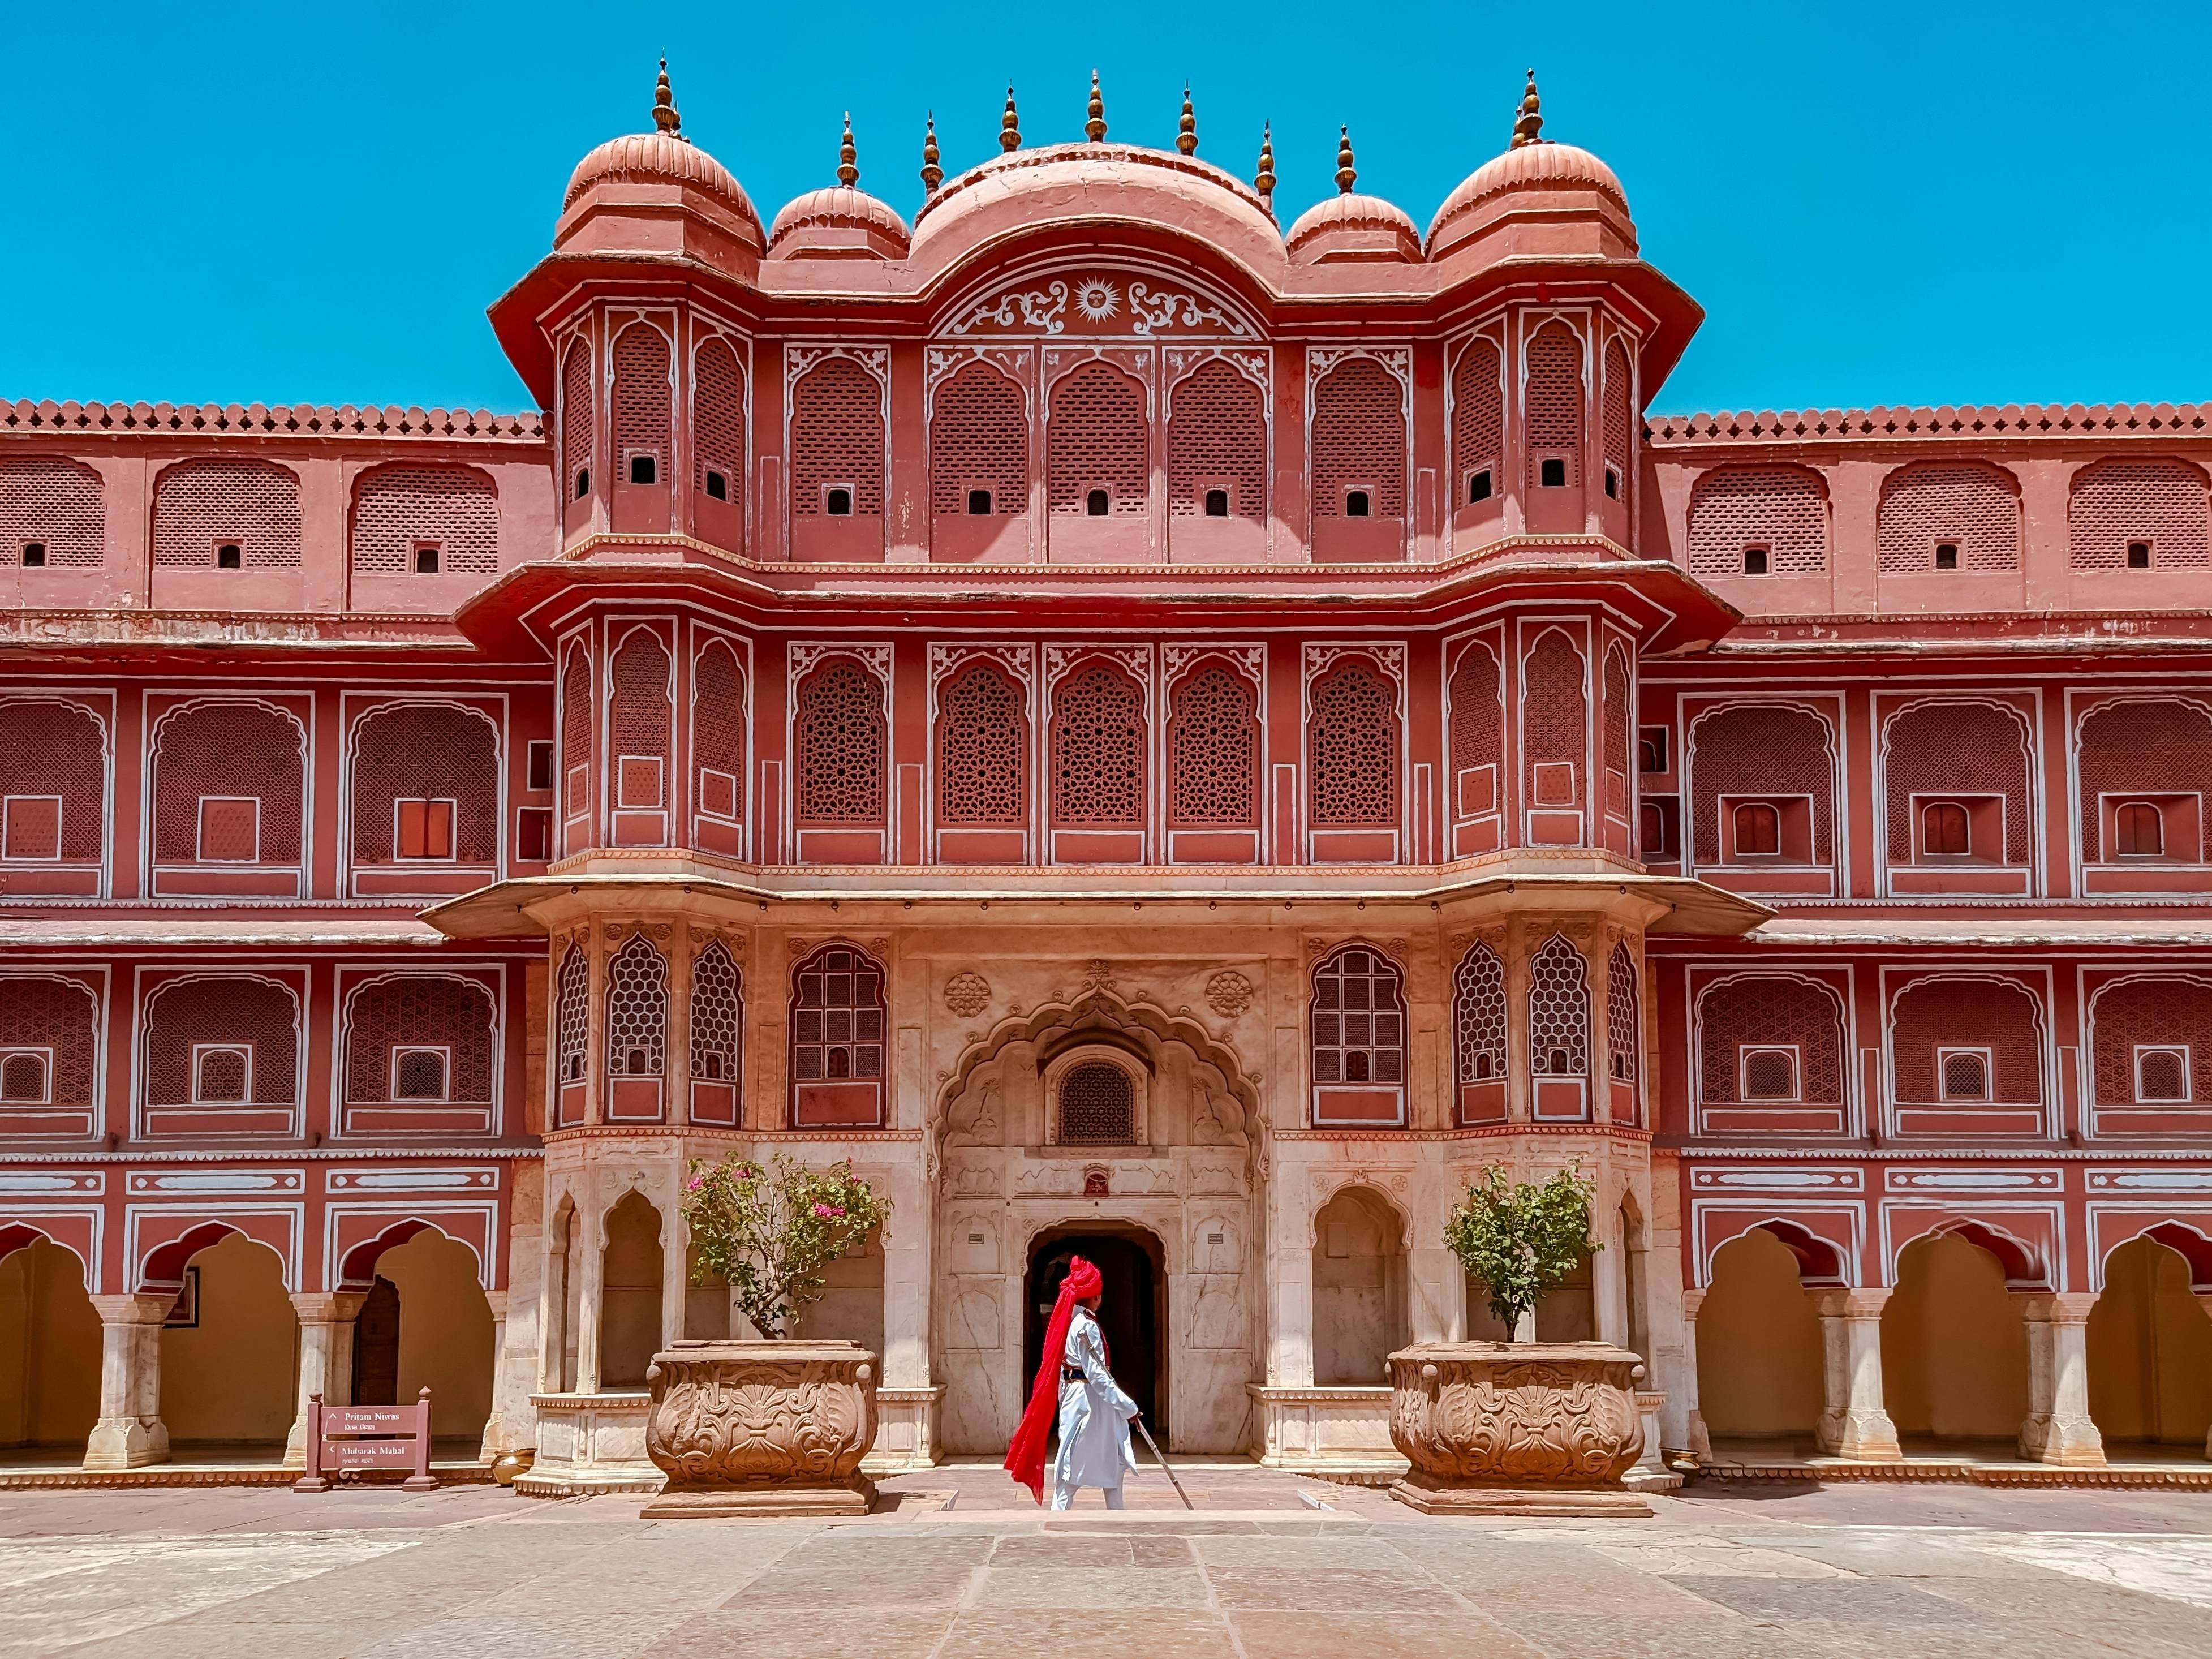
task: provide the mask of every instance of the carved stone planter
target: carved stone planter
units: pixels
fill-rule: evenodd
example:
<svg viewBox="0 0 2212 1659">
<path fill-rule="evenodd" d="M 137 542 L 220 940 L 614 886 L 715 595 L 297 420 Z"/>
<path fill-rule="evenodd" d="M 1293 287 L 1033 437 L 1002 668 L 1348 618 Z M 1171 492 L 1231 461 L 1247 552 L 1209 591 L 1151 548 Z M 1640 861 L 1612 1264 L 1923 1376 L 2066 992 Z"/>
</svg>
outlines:
<svg viewBox="0 0 2212 1659">
<path fill-rule="evenodd" d="M 652 1401 L 647 1436 L 647 1453 L 668 1479 L 660 1494 L 641 1512 L 645 1518 L 738 1516 L 844 1516 L 866 1514 L 875 1494 L 874 1484 L 860 1471 L 877 1433 L 877 1355 L 852 1342 L 793 1340 L 786 1341 L 685 1341 L 657 1354 L 647 1374 Z"/>
<path fill-rule="evenodd" d="M 1647 1500 L 1622 1484 L 1643 1449 L 1644 1431 L 1633 1387 L 1645 1374 L 1639 1357 L 1609 1344 L 1467 1343 L 1417 1345 L 1391 1354 L 1391 1439 L 1413 1468 L 1389 1489 L 1395 1498 L 1425 1513 L 1455 1515 L 1602 1516 L 1650 1515 Z"/>
</svg>

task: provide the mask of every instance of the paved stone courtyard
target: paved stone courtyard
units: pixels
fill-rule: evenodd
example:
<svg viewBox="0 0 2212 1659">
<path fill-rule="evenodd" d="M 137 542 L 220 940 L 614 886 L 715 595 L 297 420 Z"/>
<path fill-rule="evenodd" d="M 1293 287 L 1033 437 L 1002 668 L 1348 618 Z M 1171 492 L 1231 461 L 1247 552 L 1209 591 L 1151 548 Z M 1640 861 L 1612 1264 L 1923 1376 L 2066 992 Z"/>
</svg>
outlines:
<svg viewBox="0 0 2212 1659">
<path fill-rule="evenodd" d="M 0 1655 L 161 1656 L 161 1659 L 401 1659 L 869 1656 L 867 1659 L 1294 1659 L 1304 1656 L 1484 1659 L 1910 1656 L 2198 1658 L 2212 1650 L 2212 1495 L 2090 1490 L 2006 1492 L 1963 1486 L 1698 1486 L 1645 1521 L 1526 1524 L 1425 1520 L 1371 1492 L 1269 1475 L 1244 1465 L 1194 1466 L 1184 1477 L 1201 1508 L 1187 1515 L 1149 1470 L 1126 1513 L 1042 1516 L 994 1469 L 954 1467 L 889 1483 L 879 1513 L 852 1522 L 640 1522 L 635 1497 L 535 1503 L 485 1486 L 407 1498 L 389 1488 L 300 1498 L 282 1488 L 0 1492 Z"/>
</svg>

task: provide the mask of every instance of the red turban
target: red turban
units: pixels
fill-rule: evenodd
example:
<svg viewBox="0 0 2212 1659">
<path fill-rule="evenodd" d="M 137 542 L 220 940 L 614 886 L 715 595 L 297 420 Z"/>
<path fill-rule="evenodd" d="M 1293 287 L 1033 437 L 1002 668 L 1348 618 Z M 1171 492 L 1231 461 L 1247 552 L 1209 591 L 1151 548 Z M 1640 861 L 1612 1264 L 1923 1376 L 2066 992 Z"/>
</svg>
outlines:
<svg viewBox="0 0 2212 1659">
<path fill-rule="evenodd" d="M 1067 1333 L 1076 1301 L 1100 1293 L 1103 1281 L 1098 1268 L 1085 1258 L 1072 1257 L 1045 1333 L 1040 1365 L 1024 1416 L 1012 1438 L 1003 1467 L 1042 1504 L 1046 1445 L 1056 1417 L 1060 1381 Z"/>
</svg>

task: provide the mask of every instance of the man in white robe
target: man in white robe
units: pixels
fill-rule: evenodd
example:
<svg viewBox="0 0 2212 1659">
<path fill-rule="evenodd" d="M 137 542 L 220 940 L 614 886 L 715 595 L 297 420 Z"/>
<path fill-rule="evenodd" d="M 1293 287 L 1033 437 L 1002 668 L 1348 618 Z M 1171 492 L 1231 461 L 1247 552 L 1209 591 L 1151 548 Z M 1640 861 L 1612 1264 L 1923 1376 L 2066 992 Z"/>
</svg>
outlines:
<svg viewBox="0 0 2212 1659">
<path fill-rule="evenodd" d="M 1095 1315 L 1102 1293 L 1097 1291 L 1079 1298 L 1069 1323 L 1060 1365 L 1058 1419 L 1059 1444 L 1051 1471 L 1051 1510 L 1067 1510 L 1079 1487 L 1103 1487 L 1107 1509 L 1122 1509 L 1124 1474 L 1136 1468 L 1128 1427 L 1139 1407 L 1118 1385 L 1108 1365 L 1106 1344 Z"/>
</svg>

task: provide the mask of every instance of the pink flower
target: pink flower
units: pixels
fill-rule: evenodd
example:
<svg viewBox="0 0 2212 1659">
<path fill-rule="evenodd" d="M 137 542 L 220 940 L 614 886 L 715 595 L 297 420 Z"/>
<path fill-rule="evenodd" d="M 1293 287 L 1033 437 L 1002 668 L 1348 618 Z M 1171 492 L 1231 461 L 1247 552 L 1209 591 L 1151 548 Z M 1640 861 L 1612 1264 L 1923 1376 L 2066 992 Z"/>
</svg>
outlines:
<svg viewBox="0 0 2212 1659">
<path fill-rule="evenodd" d="M 847 1212 L 844 1208 L 817 1202 L 813 1206 L 815 1214 L 818 1217 L 825 1218 L 842 1218 Z"/>
</svg>

